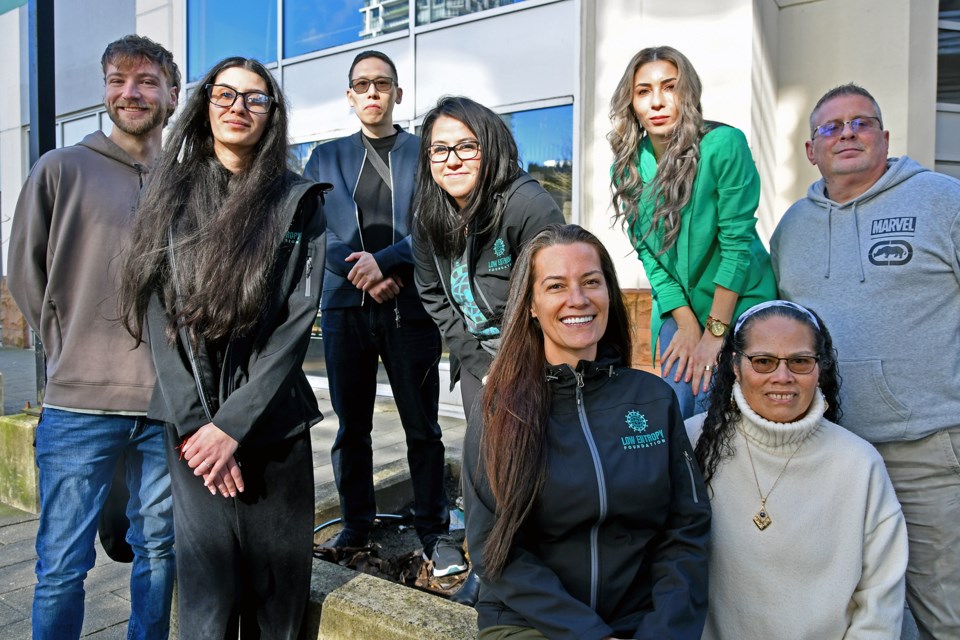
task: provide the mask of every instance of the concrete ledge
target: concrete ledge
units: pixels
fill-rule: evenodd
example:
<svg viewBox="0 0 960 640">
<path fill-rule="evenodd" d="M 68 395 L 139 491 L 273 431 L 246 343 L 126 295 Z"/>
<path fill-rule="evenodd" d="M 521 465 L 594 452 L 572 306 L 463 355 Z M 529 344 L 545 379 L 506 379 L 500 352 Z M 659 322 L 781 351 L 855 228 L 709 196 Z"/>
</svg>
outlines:
<svg viewBox="0 0 960 640">
<path fill-rule="evenodd" d="M 34 514 L 39 513 L 40 504 L 39 493 L 39 473 L 35 460 L 34 439 L 39 418 L 24 414 L 15 414 L 8 416 L 0 416 L 0 449 L 3 453 L 0 459 L 0 502 Z"/>
<path fill-rule="evenodd" d="M 415 589 L 406 587 L 320 560 L 314 560 L 311 596 L 302 637 L 323 640 L 442 640 L 476 637 L 476 614 L 473 609 Z"/>
</svg>

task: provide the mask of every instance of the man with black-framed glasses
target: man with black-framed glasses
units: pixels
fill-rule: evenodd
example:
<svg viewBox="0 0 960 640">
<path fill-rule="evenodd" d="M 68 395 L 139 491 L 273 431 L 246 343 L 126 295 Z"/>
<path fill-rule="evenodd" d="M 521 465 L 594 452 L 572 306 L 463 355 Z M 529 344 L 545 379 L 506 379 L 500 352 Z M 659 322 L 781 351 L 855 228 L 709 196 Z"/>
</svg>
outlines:
<svg viewBox="0 0 960 640">
<path fill-rule="evenodd" d="M 316 147 L 306 167 L 304 177 L 333 183 L 334 189 L 326 198 L 328 251 L 321 307 L 321 327 L 332 403 L 340 424 L 331 454 L 345 527 L 328 546 L 340 548 L 364 547 L 375 515 L 371 437 L 379 360 L 384 363 L 405 434 L 414 498 L 414 525 L 424 547 L 424 557 L 434 562 L 434 574 L 441 576 L 465 571 L 467 565 L 457 545 L 448 540 L 449 511 L 444 488 L 445 451 L 438 422 L 440 333 L 421 303 L 413 278 L 413 259 L 408 225 L 420 139 L 393 124 L 393 109 L 403 98 L 394 61 L 380 51 L 365 51 L 356 56 L 349 71 L 346 97 L 360 122 L 360 132 Z"/>
<path fill-rule="evenodd" d="M 960 322 L 960 181 L 924 168 L 906 156 L 887 158 L 889 138 L 876 100 L 863 88 L 849 83 L 827 92 L 810 114 L 811 139 L 806 142 L 807 158 L 823 175 L 785 214 L 771 239 L 771 257 L 782 297 L 817 310 L 833 333 L 841 377 L 842 425 L 874 444 L 883 457 L 906 519 L 910 546 L 907 573 L 907 599 L 923 639 L 960 638 Z"/>
</svg>

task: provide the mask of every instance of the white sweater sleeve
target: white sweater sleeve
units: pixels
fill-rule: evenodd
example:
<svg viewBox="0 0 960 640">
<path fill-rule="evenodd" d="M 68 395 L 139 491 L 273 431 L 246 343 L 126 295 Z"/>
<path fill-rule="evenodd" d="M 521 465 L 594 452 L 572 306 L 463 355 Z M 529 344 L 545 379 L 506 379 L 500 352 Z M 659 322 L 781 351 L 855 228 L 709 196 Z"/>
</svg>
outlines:
<svg viewBox="0 0 960 640">
<path fill-rule="evenodd" d="M 865 518 L 862 574 L 852 599 L 852 617 L 850 625 L 843 637 L 847 640 L 897 640 L 900 636 L 904 609 L 905 577 L 908 553 L 907 535 L 904 517 L 890 480 L 878 455 L 870 474 L 870 491 Z"/>
</svg>

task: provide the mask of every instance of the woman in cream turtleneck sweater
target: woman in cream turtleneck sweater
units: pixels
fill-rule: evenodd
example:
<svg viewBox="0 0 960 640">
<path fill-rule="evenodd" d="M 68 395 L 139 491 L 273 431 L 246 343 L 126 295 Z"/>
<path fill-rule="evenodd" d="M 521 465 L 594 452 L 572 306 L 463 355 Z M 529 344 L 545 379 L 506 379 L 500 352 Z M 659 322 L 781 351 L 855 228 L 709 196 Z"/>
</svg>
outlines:
<svg viewBox="0 0 960 640">
<path fill-rule="evenodd" d="M 820 318 L 805 308 L 786 301 L 771 301 L 746 310 L 726 338 L 719 354 L 709 411 L 687 420 L 687 429 L 709 490 L 713 509 L 708 616 L 703 638 L 724 640 L 899 639 L 903 612 L 907 541 L 903 516 L 882 460 L 870 444 L 835 424 L 840 417 L 839 382 L 831 339 Z"/>
</svg>

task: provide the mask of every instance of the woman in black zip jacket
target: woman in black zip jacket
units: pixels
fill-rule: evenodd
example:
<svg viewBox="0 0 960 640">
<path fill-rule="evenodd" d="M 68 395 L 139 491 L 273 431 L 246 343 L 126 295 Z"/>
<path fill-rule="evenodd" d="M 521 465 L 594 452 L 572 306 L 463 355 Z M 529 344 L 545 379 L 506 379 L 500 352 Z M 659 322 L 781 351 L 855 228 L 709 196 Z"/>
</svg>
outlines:
<svg viewBox="0 0 960 640">
<path fill-rule="evenodd" d="M 164 149 L 157 172 L 139 209 L 132 250 L 125 266 L 120 315 L 136 339 L 147 334 L 158 376 L 148 416 L 167 422 L 168 460 L 174 497 L 180 638 L 247 638 L 296 638 L 309 594 L 314 503 L 310 426 L 322 418 L 302 367 L 321 292 L 325 245 L 321 187 L 287 171 L 287 108 L 277 83 L 260 62 L 231 57 L 215 65 L 189 100 Z"/>
<path fill-rule="evenodd" d="M 564 222 L 558 205 L 536 180 L 520 169 L 517 146 L 509 129 L 493 111 L 465 97 L 443 97 L 425 117 L 422 125 L 414 205 L 415 219 L 412 229 L 416 284 L 425 307 L 440 328 L 451 356 L 451 389 L 459 378 L 465 414 L 469 415 L 500 342 L 500 326 L 513 264 L 525 243 L 548 224 Z"/>
<path fill-rule="evenodd" d="M 512 637 L 587 640 L 611 638 L 700 639 L 707 609 L 707 546 L 711 515 L 703 483 L 671 388 L 658 377 L 626 367 L 631 348 L 630 329 L 612 261 L 599 239 L 576 225 L 554 225 L 537 235 L 521 253 L 512 278 L 500 351 L 491 368 L 480 406 L 470 420 L 464 444 L 463 478 L 469 551 L 481 584 L 478 612 L 479 638 L 487 640 Z"/>
</svg>

